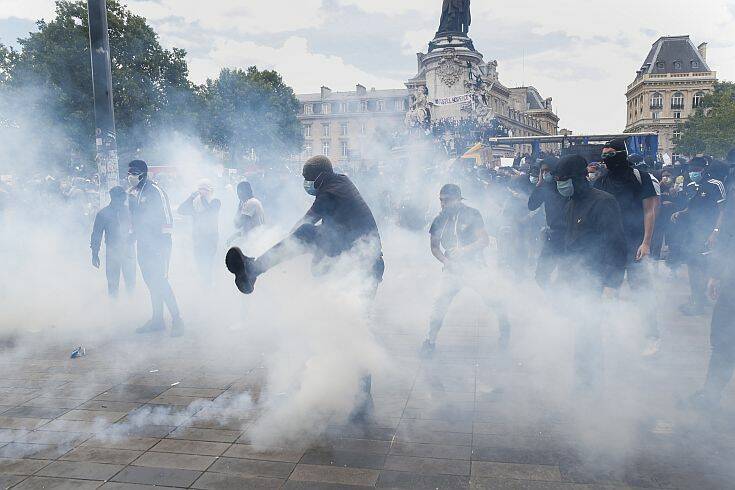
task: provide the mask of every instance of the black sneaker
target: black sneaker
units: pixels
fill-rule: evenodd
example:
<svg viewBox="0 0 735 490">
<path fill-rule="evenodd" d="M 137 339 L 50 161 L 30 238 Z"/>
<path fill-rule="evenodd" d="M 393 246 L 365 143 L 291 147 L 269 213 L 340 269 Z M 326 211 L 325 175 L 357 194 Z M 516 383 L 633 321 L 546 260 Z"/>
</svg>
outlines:
<svg viewBox="0 0 735 490">
<path fill-rule="evenodd" d="M 154 320 L 152 319 L 142 326 L 134 331 L 138 334 L 142 334 L 158 332 L 165 330 L 165 325 L 163 320 Z"/>
<path fill-rule="evenodd" d="M 435 343 L 430 341 L 429 339 L 426 339 L 422 345 L 420 352 L 420 356 L 423 358 L 429 358 L 433 356 L 435 349 Z"/>
<path fill-rule="evenodd" d="M 242 253 L 241 249 L 237 247 L 233 247 L 227 252 L 225 261 L 227 269 L 235 276 L 235 283 L 238 289 L 244 294 L 250 294 L 254 291 L 254 286 L 257 276 L 254 271 L 254 259 L 246 256 Z"/>
</svg>

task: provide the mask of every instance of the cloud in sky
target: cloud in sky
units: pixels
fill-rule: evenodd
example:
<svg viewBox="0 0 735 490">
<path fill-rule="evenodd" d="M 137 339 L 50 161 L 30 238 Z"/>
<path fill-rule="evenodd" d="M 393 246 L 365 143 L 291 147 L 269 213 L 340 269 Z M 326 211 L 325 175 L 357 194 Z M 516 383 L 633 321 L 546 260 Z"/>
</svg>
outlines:
<svg viewBox="0 0 735 490">
<path fill-rule="evenodd" d="M 416 72 L 415 52 L 424 50 L 438 25 L 442 0 L 212 0 L 126 0 L 131 9 L 149 19 L 165 45 L 187 48 L 193 81 L 199 82 L 216 75 L 222 67 L 245 67 L 252 64 L 278 70 L 297 92 L 317 92 L 322 84 L 337 90 L 348 90 L 358 83 L 379 88 L 397 88 Z M 735 38 L 730 34 L 735 15 L 732 0 L 709 0 L 701 3 L 688 0 L 617 0 L 613 9 L 608 2 L 591 2 L 583 0 L 557 0 L 553 2 L 473 0 L 471 36 L 487 60 L 498 59 L 501 81 L 508 86 L 532 84 L 546 97 L 553 97 L 562 125 L 580 132 L 621 131 L 625 121 L 625 91 L 655 39 L 663 35 L 690 34 L 695 42 L 709 41 L 708 61 L 723 79 L 735 80 Z M 4 0 L 0 9 L 0 41 L 13 37 L 7 19 L 14 18 L 15 31 L 20 22 L 54 15 L 52 0 Z"/>
</svg>

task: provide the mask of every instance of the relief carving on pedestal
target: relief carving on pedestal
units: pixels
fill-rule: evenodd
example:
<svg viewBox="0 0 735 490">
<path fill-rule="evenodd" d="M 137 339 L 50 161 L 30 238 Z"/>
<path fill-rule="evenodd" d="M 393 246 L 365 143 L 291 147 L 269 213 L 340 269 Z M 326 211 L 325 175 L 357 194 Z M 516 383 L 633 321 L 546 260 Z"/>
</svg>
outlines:
<svg viewBox="0 0 735 490">
<path fill-rule="evenodd" d="M 442 82 L 448 87 L 453 87 L 458 82 L 462 75 L 463 69 L 455 53 L 451 53 L 444 56 L 438 65 L 437 72 Z"/>
</svg>

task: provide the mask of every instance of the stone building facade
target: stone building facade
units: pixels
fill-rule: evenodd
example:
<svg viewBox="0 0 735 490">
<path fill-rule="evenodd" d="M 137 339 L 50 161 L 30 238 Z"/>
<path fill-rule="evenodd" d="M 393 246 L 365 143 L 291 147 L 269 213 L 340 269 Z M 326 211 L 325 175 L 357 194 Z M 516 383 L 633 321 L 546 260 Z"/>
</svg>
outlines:
<svg viewBox="0 0 735 490">
<path fill-rule="evenodd" d="M 716 72 L 710 69 L 707 63 L 707 43 L 702 43 L 696 48 L 688 36 L 661 37 L 654 43 L 641 68 L 637 71 L 635 79 L 627 88 L 627 121 L 625 132 L 657 132 L 659 136 L 659 150 L 662 155 L 666 154 L 674 158 L 678 156 L 675 149 L 676 141 L 680 136 L 684 122 L 697 109 L 705 95 L 713 91 L 717 79 Z"/>
<path fill-rule="evenodd" d="M 296 95 L 301 104 L 298 117 L 302 125 L 305 143 L 301 157 L 307 158 L 313 155 L 323 154 L 339 165 L 359 165 L 365 160 L 373 160 L 377 157 L 371 153 L 375 150 L 374 138 L 379 131 L 389 134 L 402 129 L 409 102 L 409 95 L 407 89 L 382 90 L 368 89 L 358 84 L 355 91 L 343 92 L 334 92 L 327 87 L 321 87 L 320 93 Z"/>
<path fill-rule="evenodd" d="M 473 119 L 483 127 L 499 123 L 513 136 L 557 135 L 559 119 L 554 112 L 551 98 L 543 98 L 534 87 L 507 88 L 499 79 L 496 60 L 485 62 L 481 53 L 477 51 L 468 35 L 469 22 L 460 31 L 452 32 L 440 29 L 428 46 L 427 53 L 417 53 L 417 74 L 406 82 L 405 88 L 386 90 L 367 89 L 359 84 L 354 92 L 335 92 L 324 86 L 318 93 L 296 95 L 302 105 L 298 117 L 303 126 L 305 142 L 301 158 L 323 153 L 338 164 L 363 166 L 380 159 L 378 141 L 386 141 L 386 136 L 409 127 L 427 127 L 448 120 Z M 442 15 L 442 26 L 450 25 L 453 18 Z M 469 4 L 463 18 L 469 20 Z M 519 149 L 529 152 L 531 147 Z"/>
</svg>

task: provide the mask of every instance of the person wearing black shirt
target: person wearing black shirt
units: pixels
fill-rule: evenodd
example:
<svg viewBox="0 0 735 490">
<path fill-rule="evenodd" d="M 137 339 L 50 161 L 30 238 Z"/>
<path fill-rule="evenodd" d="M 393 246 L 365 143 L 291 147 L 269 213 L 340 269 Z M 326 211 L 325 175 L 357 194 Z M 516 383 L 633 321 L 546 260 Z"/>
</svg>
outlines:
<svg viewBox="0 0 735 490">
<path fill-rule="evenodd" d="M 680 306 L 680 311 L 686 315 L 699 315 L 703 314 L 706 301 L 706 287 L 708 275 L 707 268 L 707 256 L 710 251 L 710 244 L 714 243 L 718 232 L 717 223 L 721 208 L 726 199 L 724 184 L 719 180 L 711 178 L 707 163 L 702 157 L 696 157 L 689 163 L 689 177 L 691 182 L 687 186 L 687 195 L 691 196 L 685 209 L 673 214 L 671 218 L 672 222 L 682 224 L 685 230 L 683 253 L 687 266 L 691 291 L 691 298 L 689 303 Z"/>
<path fill-rule="evenodd" d="M 482 296 L 489 307 L 497 312 L 500 331 L 500 348 L 507 347 L 510 335 L 510 324 L 504 310 L 491 296 L 492 290 L 482 251 L 489 246 L 489 237 L 482 217 L 479 211 L 463 204 L 460 186 L 448 183 L 441 188 L 439 197 L 442 209 L 441 213 L 435 218 L 429 230 L 431 251 L 434 256 L 444 267 L 439 293 L 434 303 L 430 319 L 429 330 L 421 350 L 422 356 L 429 356 L 434 352 L 436 340 L 448 310 L 455 296 L 465 287 L 469 287 Z"/>
<path fill-rule="evenodd" d="M 304 186 L 307 193 L 315 196 L 314 203 L 290 235 L 256 259 L 244 256 L 237 246 L 227 252 L 226 263 L 228 270 L 235 275 L 235 284 L 243 294 L 252 294 L 257 277 L 280 263 L 303 253 L 312 253 L 315 272 L 328 268 L 331 260 L 352 249 L 359 244 L 364 247 L 360 264 L 376 290 L 382 279 L 384 267 L 380 237 L 376 222 L 371 211 L 354 185 L 347 176 L 335 173 L 330 160 L 324 156 L 315 156 L 308 160 L 303 168 Z"/>
<path fill-rule="evenodd" d="M 173 219 L 168 196 L 162 188 L 148 178 L 148 167 L 145 161 L 136 160 L 129 163 L 128 181 L 131 186 L 129 193 L 129 203 L 132 220 L 132 238 L 137 244 L 138 261 L 142 277 L 149 290 L 152 308 L 152 319 L 143 326 L 136 330 L 137 333 L 147 333 L 165 330 L 164 316 L 164 303 L 168 309 L 172 319 L 171 336 L 179 336 L 183 334 L 183 323 L 176 298 L 168 279 L 168 273 L 172 244 Z"/>
<path fill-rule="evenodd" d="M 108 286 L 108 294 L 112 297 L 118 297 L 121 271 L 129 294 L 135 289 L 136 275 L 135 254 L 128 238 L 130 231 L 131 223 L 129 210 L 125 204 L 127 196 L 124 187 L 116 186 L 110 190 L 111 203 L 99 211 L 95 218 L 91 237 L 92 265 L 96 268 L 100 268 L 100 259 L 99 254 L 103 238 L 105 243 L 105 270 Z"/>
<path fill-rule="evenodd" d="M 381 240 L 374 216 L 358 190 L 347 176 L 335 173 L 328 157 L 319 155 L 309 159 L 303 167 L 304 189 L 309 194 L 316 197 L 313 204 L 291 234 L 256 259 L 245 256 L 239 247 L 232 247 L 226 254 L 226 267 L 234 275 L 237 288 L 244 294 L 252 294 L 257 277 L 279 264 L 296 256 L 308 253 L 312 255 L 312 271 L 317 274 L 326 272 L 338 257 L 355 250 L 356 267 L 362 271 L 364 278 L 364 287 L 360 292 L 370 299 L 374 297 L 383 278 L 384 268 Z M 370 418 L 372 408 L 371 377 L 367 374 L 361 381 L 363 400 L 351 416 L 352 422 L 364 422 Z"/>
<path fill-rule="evenodd" d="M 534 211 L 543 205 L 547 227 L 543 247 L 537 263 L 536 274 L 536 281 L 542 287 L 546 287 L 549 283 L 551 275 L 556 268 L 559 260 L 563 253 L 564 247 L 565 219 L 564 212 L 568 199 L 561 196 L 557 190 L 554 180 L 553 173 L 558 161 L 555 157 L 547 157 L 542 161 L 536 185 L 528 199 L 528 210 Z"/>
<path fill-rule="evenodd" d="M 561 284 L 572 289 L 575 297 L 587 295 L 592 302 L 603 296 L 612 296 L 614 290 L 620 287 L 624 277 L 627 258 L 627 245 L 620 208 L 616 200 L 611 194 L 591 187 L 587 177 L 587 165 L 585 159 L 578 155 L 570 155 L 561 159 L 554 172 L 558 192 L 569 200 L 565 209 L 566 227 L 564 242 L 564 257 L 559 267 Z M 569 308 L 570 319 L 576 327 L 576 342 L 575 351 L 577 374 L 578 388 L 594 388 L 601 378 L 603 365 L 600 325 L 602 320 L 599 310 L 579 310 Z"/>
<path fill-rule="evenodd" d="M 735 373 L 735 265 L 732 260 L 735 255 L 735 200 L 730 199 L 721 205 L 722 211 L 716 240 L 713 244 L 711 275 L 707 287 L 708 294 L 715 304 L 711 320 L 710 341 L 711 351 L 706 378 L 703 388 L 692 396 L 689 401 L 694 408 L 703 409 L 714 409 L 719 403 L 723 392 Z"/>
<path fill-rule="evenodd" d="M 615 197 L 621 210 L 626 240 L 627 256 L 626 267 L 628 283 L 635 296 L 635 300 L 646 324 L 646 336 L 648 343 L 643 353 L 648 356 L 657 353 L 660 345 L 655 292 L 647 260 L 650 254 L 657 209 L 660 203 L 660 187 L 650 174 L 644 171 L 632 168 L 628 158 L 625 140 L 621 138 L 612 140 L 604 145 L 602 157 L 609 173 L 595 181 L 594 187 L 609 193 Z"/>
</svg>

